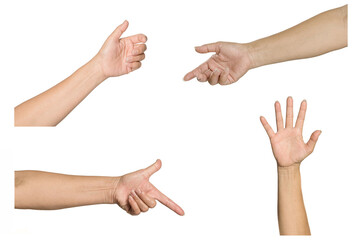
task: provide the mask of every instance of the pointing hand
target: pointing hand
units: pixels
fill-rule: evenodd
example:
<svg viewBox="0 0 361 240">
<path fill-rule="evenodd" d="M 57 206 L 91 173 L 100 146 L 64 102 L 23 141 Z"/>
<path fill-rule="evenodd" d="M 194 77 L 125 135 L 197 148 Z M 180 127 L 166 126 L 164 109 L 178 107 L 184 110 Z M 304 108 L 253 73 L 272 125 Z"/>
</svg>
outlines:
<svg viewBox="0 0 361 240">
<path fill-rule="evenodd" d="M 150 208 L 156 207 L 156 200 L 163 204 L 176 213 L 180 215 L 184 215 L 184 211 L 174 202 L 161 192 L 153 185 L 149 181 L 150 177 L 161 168 L 161 160 L 157 160 L 154 164 L 144 169 L 133 172 L 125 175 L 121 177 L 119 181 L 115 191 L 114 198 L 115 202 L 123 209 L 127 212 L 132 215 L 137 215 L 142 212 L 146 212 Z"/>
</svg>

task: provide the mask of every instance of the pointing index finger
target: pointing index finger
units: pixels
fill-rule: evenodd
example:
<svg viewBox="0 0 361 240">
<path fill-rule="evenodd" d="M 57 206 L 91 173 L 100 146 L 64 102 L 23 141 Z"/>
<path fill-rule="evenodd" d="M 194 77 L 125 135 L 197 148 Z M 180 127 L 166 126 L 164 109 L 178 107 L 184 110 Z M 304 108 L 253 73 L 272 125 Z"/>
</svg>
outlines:
<svg viewBox="0 0 361 240">
<path fill-rule="evenodd" d="M 184 210 L 172 200 L 165 195 L 157 189 L 154 187 L 155 189 L 154 194 L 155 195 L 151 197 L 153 197 L 159 201 L 161 203 L 179 215 L 182 216 L 184 215 Z"/>
</svg>

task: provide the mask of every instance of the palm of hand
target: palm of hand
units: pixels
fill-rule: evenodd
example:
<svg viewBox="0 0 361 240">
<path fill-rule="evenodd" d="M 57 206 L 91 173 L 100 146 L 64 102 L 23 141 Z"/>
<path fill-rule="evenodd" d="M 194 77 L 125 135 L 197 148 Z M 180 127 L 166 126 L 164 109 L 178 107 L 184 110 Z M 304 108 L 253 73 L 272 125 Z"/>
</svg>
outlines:
<svg viewBox="0 0 361 240">
<path fill-rule="evenodd" d="M 279 166 L 285 167 L 293 165 L 293 164 L 302 162 L 308 155 L 307 149 L 307 145 L 304 143 L 302 135 L 299 129 L 293 128 L 284 128 L 279 131 L 270 139 L 273 153 L 277 161 Z"/>
<path fill-rule="evenodd" d="M 101 53 L 103 57 L 102 65 L 103 71 L 106 76 L 119 76 L 128 73 L 132 71 L 131 64 L 127 62 L 127 58 L 131 56 L 134 49 L 134 45 L 129 38 L 124 38 L 119 40 L 117 39 L 110 39 L 113 41 L 106 42 Z"/>
<path fill-rule="evenodd" d="M 286 120 L 285 126 L 284 127 L 280 103 L 278 101 L 275 103 L 275 107 L 277 127 L 277 132 L 275 133 L 265 118 L 261 116 L 260 120 L 270 139 L 273 153 L 276 159 L 279 166 L 286 167 L 290 166 L 294 164 L 298 164 L 302 162 L 306 157 L 312 153 L 314 149 L 319 136 L 322 132 L 318 130 L 313 132 L 308 142 L 304 143 L 302 134 L 305 117 L 307 106 L 305 99 L 301 104 L 300 109 L 296 122 L 295 126 L 293 126 L 293 101 L 291 97 L 288 97 L 287 101 Z"/>
<path fill-rule="evenodd" d="M 217 68 L 222 70 L 229 69 L 229 75 L 228 80 L 226 84 L 231 84 L 237 81 L 249 70 L 250 66 L 250 60 L 248 55 L 247 50 L 244 46 L 234 43 L 221 43 L 219 49 L 220 47 L 219 53 L 214 54 L 208 61 L 209 69 L 213 70 Z"/>
</svg>

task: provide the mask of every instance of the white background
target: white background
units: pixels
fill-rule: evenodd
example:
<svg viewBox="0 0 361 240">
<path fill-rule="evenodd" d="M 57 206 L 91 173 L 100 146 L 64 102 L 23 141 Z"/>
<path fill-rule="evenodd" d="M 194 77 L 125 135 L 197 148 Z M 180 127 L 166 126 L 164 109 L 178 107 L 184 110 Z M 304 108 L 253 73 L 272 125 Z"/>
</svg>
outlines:
<svg viewBox="0 0 361 240">
<path fill-rule="evenodd" d="M 349 4 L 349 47 L 315 58 L 272 65 L 252 70 L 236 83 L 228 86 L 214 86 L 196 81 L 186 82 L 182 80 L 184 75 L 211 56 L 196 54 L 194 46 L 216 41 L 248 42 L 281 31 L 323 11 L 344 5 L 346 1 L 227 1 L 117 1 L 14 1 L 1 4 L 1 102 L 3 111 L 1 119 L 1 187 L 1 233 L 7 234 L 6 239 L 57 239 L 62 237 L 88 239 L 109 237 L 119 239 L 203 239 L 278 238 L 276 165 L 267 136 L 259 121 L 259 116 L 264 115 L 275 128 L 273 103 L 279 99 L 284 109 L 287 96 L 293 96 L 297 111 L 301 100 L 308 99 L 308 110 L 304 130 L 305 141 L 317 128 L 323 131 L 314 153 L 301 164 L 304 199 L 313 236 L 317 238 L 357 238 L 360 234 L 360 133 L 360 48 L 359 19 L 354 18 L 361 12 L 356 2 Z M 115 205 L 100 205 L 53 211 L 13 210 L 13 170 L 40 170 L 70 174 L 116 176 L 148 166 L 158 158 L 162 159 L 163 167 L 150 181 L 184 208 L 185 216 L 181 217 L 159 204 L 155 209 L 136 217 L 129 216 Z M 13 107 L 49 88 L 65 78 L 95 55 L 108 35 L 125 19 L 131 22 L 125 36 L 141 33 L 148 35 L 146 58 L 141 69 L 128 75 L 107 80 L 96 89 L 62 122 L 55 128 L 13 128 Z"/>
</svg>

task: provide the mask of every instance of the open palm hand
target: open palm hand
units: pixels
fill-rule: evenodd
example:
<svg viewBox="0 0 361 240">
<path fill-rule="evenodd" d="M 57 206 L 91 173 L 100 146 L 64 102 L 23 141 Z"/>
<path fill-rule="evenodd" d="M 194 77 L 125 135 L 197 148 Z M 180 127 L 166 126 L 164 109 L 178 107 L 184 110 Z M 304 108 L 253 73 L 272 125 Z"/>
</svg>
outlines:
<svg viewBox="0 0 361 240">
<path fill-rule="evenodd" d="M 208 60 L 192 71 L 185 75 L 184 80 L 188 81 L 196 77 L 198 81 L 203 82 L 208 81 L 212 86 L 218 83 L 221 85 L 226 85 L 231 84 L 237 81 L 250 69 L 251 63 L 248 51 L 246 45 L 236 43 L 226 42 L 215 42 L 217 43 L 206 44 L 194 49 L 199 53 L 204 53 L 215 52 L 216 54 L 212 55 Z"/>
<path fill-rule="evenodd" d="M 156 172 L 161 168 L 161 161 L 157 160 L 155 163 L 145 169 L 139 170 L 125 175 L 121 177 L 115 191 L 114 197 L 117 204 L 127 212 L 132 215 L 137 215 L 141 212 L 146 212 L 150 208 L 155 207 L 157 200 L 175 212 L 180 215 L 184 215 L 184 211 L 174 202 L 158 190 L 154 185 L 149 182 L 149 178 Z"/>
<path fill-rule="evenodd" d="M 276 159 L 279 166 L 286 167 L 290 166 L 294 164 L 298 164 L 302 162 L 306 157 L 312 153 L 314 149 L 319 136 L 322 132 L 318 130 L 313 132 L 308 142 L 306 144 L 303 140 L 302 131 L 307 107 L 307 103 L 304 99 L 301 104 L 299 113 L 296 122 L 295 127 L 293 127 L 293 101 L 291 97 L 287 98 L 286 123 L 284 128 L 280 103 L 278 101 L 275 103 L 275 107 L 277 126 L 277 132 L 275 133 L 268 123 L 266 119 L 262 116 L 260 119 L 270 139 L 273 153 Z"/>
</svg>

